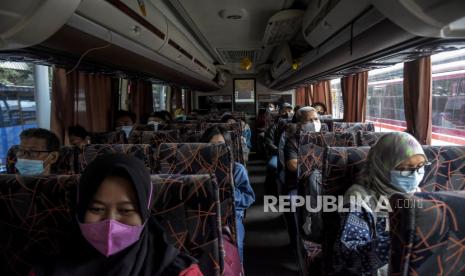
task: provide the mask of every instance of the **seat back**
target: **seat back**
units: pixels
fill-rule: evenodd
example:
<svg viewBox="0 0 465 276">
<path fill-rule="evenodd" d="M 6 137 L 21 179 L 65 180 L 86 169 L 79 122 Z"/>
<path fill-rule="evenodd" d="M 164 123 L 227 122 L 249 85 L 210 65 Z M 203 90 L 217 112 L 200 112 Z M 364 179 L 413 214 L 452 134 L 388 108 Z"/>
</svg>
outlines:
<svg viewBox="0 0 465 276">
<path fill-rule="evenodd" d="M 415 193 L 414 197 L 404 194 L 396 194 L 389 199 L 393 210 L 389 216 L 390 224 L 391 247 L 390 258 L 390 275 L 464 275 L 465 269 L 465 257 L 463 251 L 465 236 L 465 222 L 462 218 L 465 214 L 465 192 L 435 192 Z"/>
<path fill-rule="evenodd" d="M 178 248 L 182 251 L 189 254 L 198 260 L 200 268 L 204 275 L 220 275 L 223 265 L 223 257 L 220 250 L 222 248 L 221 227 L 219 204 L 219 195 L 217 183 L 210 175 L 152 175 L 152 181 L 154 188 L 152 213 L 166 230 L 170 241 Z"/>
<path fill-rule="evenodd" d="M 75 221 L 75 200 L 80 175 L 72 175 L 68 176 L 58 175 L 35 177 L 19 177 L 15 175 L 0 175 L 0 234 L 0 275 L 27 275 L 32 265 L 60 254 L 66 249 L 79 233 L 79 229 Z M 158 219 L 174 245 L 181 250 L 199 259 L 201 268 L 204 275 L 220 275 L 222 263 L 220 231 L 219 225 L 218 194 L 217 186 L 210 176 L 200 175 L 193 176 L 152 176 L 153 186 L 153 203 L 152 214 Z"/>
<path fill-rule="evenodd" d="M 222 127 L 229 131 L 230 131 L 231 137 L 232 142 L 231 147 L 234 159 L 237 162 L 244 164 L 244 156 L 242 140 L 242 130 L 241 123 L 202 123 L 201 126 L 201 131 L 203 132 L 207 129 L 213 126 L 217 126 Z"/>
<path fill-rule="evenodd" d="M 109 132 L 99 132 L 89 133 L 90 140 L 92 144 L 125 144 L 127 143 L 127 139 L 126 135 L 124 131 L 113 131 Z"/>
<path fill-rule="evenodd" d="M 349 132 L 366 131 L 370 131 L 374 132 L 375 130 L 374 124 L 371 122 L 366 123 L 354 122 L 333 122 L 333 132 Z"/>
<path fill-rule="evenodd" d="M 356 141 L 354 133 L 350 132 L 338 132 L 340 133 L 330 132 L 325 133 L 319 132 L 301 132 L 299 140 L 299 146 L 310 144 L 315 144 L 322 147 L 332 146 L 335 147 L 351 147 L 356 145 Z"/>
<path fill-rule="evenodd" d="M 234 240 L 236 240 L 236 231 L 234 202 L 233 161 L 231 152 L 227 145 L 223 144 L 189 143 L 178 143 L 176 144 L 160 144 L 156 158 L 156 171 L 162 174 L 206 174 L 215 175 L 218 183 L 219 194 L 221 206 L 221 217 L 222 225 L 230 228 L 233 235 Z"/>
<path fill-rule="evenodd" d="M 56 163 L 51 167 L 51 172 L 57 174 L 73 174 L 77 172 L 78 165 L 76 161 L 79 153 L 79 148 L 72 146 L 61 146 L 60 149 L 58 158 Z M 19 145 L 14 145 L 8 150 L 7 155 L 7 162 L 6 169 L 8 174 L 15 174 L 16 170 L 15 165 L 17 161 L 17 152 L 19 148 Z"/>
<path fill-rule="evenodd" d="M 93 160 L 102 155 L 108 153 L 123 153 L 137 158 L 143 161 L 149 171 L 153 172 L 155 168 L 155 155 L 153 147 L 151 145 L 143 144 L 90 144 L 82 147 L 78 158 L 79 172 L 82 172 Z"/>
<path fill-rule="evenodd" d="M 357 139 L 357 145 L 360 146 L 374 146 L 380 137 L 390 132 L 382 132 L 362 131 L 358 131 L 356 135 Z"/>
<path fill-rule="evenodd" d="M 420 184 L 421 189 L 424 191 L 465 190 L 465 146 L 423 146 L 424 150 L 429 162 L 431 162 L 431 166 L 426 166 L 425 175 L 424 179 Z"/>
<path fill-rule="evenodd" d="M 173 143 L 177 142 L 179 138 L 178 131 L 176 130 L 153 131 L 135 131 L 137 130 L 131 132 L 130 136 L 128 138 L 128 144 L 148 144 L 157 147 L 163 143 Z"/>
<path fill-rule="evenodd" d="M 27 275 L 31 268 L 32 264 L 36 263 L 39 259 L 58 254 L 64 249 L 73 231 L 74 212 L 70 207 L 70 203 L 75 200 L 75 191 L 78 181 L 78 176 L 62 176 L 34 177 L 19 177 L 15 175 L 0 175 L 0 234 L 0 275 Z"/>
</svg>

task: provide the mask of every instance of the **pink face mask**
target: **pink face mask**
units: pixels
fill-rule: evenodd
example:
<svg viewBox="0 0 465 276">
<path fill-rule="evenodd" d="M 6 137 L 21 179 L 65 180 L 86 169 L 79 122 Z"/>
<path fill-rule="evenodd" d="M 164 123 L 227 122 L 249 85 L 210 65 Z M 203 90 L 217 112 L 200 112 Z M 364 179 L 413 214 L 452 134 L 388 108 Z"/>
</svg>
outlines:
<svg viewBox="0 0 465 276">
<path fill-rule="evenodd" d="M 107 257 L 115 254 L 125 249 L 139 240 L 142 231 L 145 225 L 132 226 L 124 224 L 112 219 L 108 219 L 97 223 L 78 223 L 82 234 L 89 243 L 100 252 Z"/>
</svg>

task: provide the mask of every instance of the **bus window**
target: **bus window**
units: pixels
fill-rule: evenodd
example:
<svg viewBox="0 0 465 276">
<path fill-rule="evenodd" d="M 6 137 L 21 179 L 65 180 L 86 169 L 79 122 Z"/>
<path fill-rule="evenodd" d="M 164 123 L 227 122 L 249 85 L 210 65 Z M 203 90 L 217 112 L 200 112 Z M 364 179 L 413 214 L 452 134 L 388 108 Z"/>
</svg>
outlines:
<svg viewBox="0 0 465 276">
<path fill-rule="evenodd" d="M 403 131 L 406 129 L 406 125 L 404 109 L 403 88 L 403 62 L 390 67 L 369 71 L 368 83 L 367 106 L 366 113 L 367 121 L 375 122 L 376 130 L 385 132 L 394 131 Z"/>
<path fill-rule="evenodd" d="M 333 79 L 332 81 L 331 79 L 332 108 L 333 112 L 332 117 L 334 119 L 343 119 L 344 110 L 341 85 L 340 79 Z"/>
<path fill-rule="evenodd" d="M 437 54 L 432 56 L 432 95 L 433 97 L 432 102 L 433 106 L 432 111 L 433 128 L 432 130 L 433 144 L 450 144 L 465 145 L 465 50 L 461 50 L 448 52 Z"/>
<path fill-rule="evenodd" d="M 0 62 L 0 134 L 1 142 L 0 147 L 1 171 L 5 170 L 6 159 L 7 151 L 11 146 L 19 144 L 19 134 L 24 129 L 37 126 L 36 117 L 36 106 L 34 92 L 34 83 L 33 64 L 18 62 Z"/>
<path fill-rule="evenodd" d="M 154 111 L 158 111 L 165 110 L 166 108 L 166 95 L 167 87 L 164 85 L 158 84 L 154 84 L 152 85 L 152 89 L 154 104 Z"/>
</svg>

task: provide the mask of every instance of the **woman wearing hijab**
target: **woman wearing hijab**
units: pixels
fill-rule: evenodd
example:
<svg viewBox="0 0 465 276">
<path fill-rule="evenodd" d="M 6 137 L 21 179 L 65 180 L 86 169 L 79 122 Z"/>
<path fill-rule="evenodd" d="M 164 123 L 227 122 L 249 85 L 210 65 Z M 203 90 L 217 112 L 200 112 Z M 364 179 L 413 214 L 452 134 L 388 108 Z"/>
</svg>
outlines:
<svg viewBox="0 0 465 276">
<path fill-rule="evenodd" d="M 121 154 L 108 154 L 99 157 L 86 168 L 81 177 L 78 192 L 76 211 L 76 217 L 80 232 L 77 242 L 63 257 L 50 263 L 34 268 L 30 275 L 83 275 L 87 276 L 100 275 L 117 275 L 121 276 L 146 275 L 171 275 L 194 276 L 202 275 L 194 259 L 181 253 L 174 247 L 167 243 L 164 232 L 154 218 L 150 216 L 152 187 L 149 173 L 142 162 L 138 159 Z"/>
<path fill-rule="evenodd" d="M 234 195 L 236 219 L 237 231 L 237 241 L 241 263 L 243 263 L 243 246 L 245 235 L 245 229 L 243 223 L 245 210 L 253 204 L 255 200 L 255 194 L 251 186 L 246 168 L 241 164 L 235 161 L 233 166 L 234 190 Z M 225 128 L 217 126 L 212 126 L 205 131 L 201 139 L 202 143 L 211 143 L 215 144 L 222 143 L 230 143 L 231 138 L 230 138 L 229 134 Z"/>
<path fill-rule="evenodd" d="M 352 275 L 387 275 L 387 266 L 389 259 L 390 242 L 389 235 L 389 224 L 387 209 L 380 208 L 384 203 L 379 202 L 380 197 L 388 198 L 395 193 L 413 193 L 419 190 L 418 186 L 423 178 L 424 174 L 424 167 L 427 163 L 427 159 L 421 146 L 414 137 L 407 133 L 393 132 L 385 135 L 380 138 L 375 146 L 371 148 L 368 155 L 367 166 L 364 176 L 359 183 L 352 185 L 344 195 L 346 203 L 350 197 L 364 199 L 370 197 L 374 200 L 362 201 L 353 201 L 348 204 L 351 212 L 341 213 L 341 224 L 340 235 L 335 244 L 335 269 L 340 273 Z"/>
</svg>

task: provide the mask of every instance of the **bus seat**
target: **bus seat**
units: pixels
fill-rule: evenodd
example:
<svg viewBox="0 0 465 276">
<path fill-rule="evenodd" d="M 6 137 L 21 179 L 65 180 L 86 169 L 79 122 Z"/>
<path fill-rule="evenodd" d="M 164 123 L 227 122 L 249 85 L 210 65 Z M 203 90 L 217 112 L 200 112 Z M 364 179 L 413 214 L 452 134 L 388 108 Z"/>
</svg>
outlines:
<svg viewBox="0 0 465 276">
<path fill-rule="evenodd" d="M 362 173 L 364 167 L 365 167 L 370 147 L 328 147 L 326 155 L 326 161 L 322 175 L 322 195 L 342 196 L 351 185 L 357 182 Z M 322 245 L 324 268 L 326 272 L 332 269 L 333 245 L 339 233 L 340 227 L 340 218 L 338 212 L 322 212 L 323 230 L 323 241 Z"/>
<path fill-rule="evenodd" d="M 392 196 L 390 200 L 393 211 L 390 215 L 390 231 L 391 241 L 390 264 L 390 275 L 465 275 L 465 257 L 463 253 L 465 236 L 465 222 L 462 218 L 464 214 L 465 192 L 449 192 L 431 192 L 417 193 L 413 196 L 398 194 Z"/>
<path fill-rule="evenodd" d="M 152 213 L 166 230 L 170 241 L 178 248 L 182 251 L 189 254 L 198 260 L 200 268 L 204 275 L 220 275 L 223 265 L 223 257 L 220 249 L 222 245 L 218 187 L 216 181 L 208 175 L 152 175 L 152 182 L 154 186 L 154 192 Z"/>
<path fill-rule="evenodd" d="M 90 139 L 92 144 L 127 144 L 127 140 L 126 135 L 124 131 L 111 131 L 109 132 L 99 132 L 89 133 Z"/>
<path fill-rule="evenodd" d="M 374 133 L 375 129 L 374 124 L 371 122 L 366 123 L 354 122 L 333 122 L 333 131 L 336 132 L 347 132 L 368 131 L 373 131 Z"/>
<path fill-rule="evenodd" d="M 233 156 L 235 161 L 241 163 L 241 164 L 245 164 L 244 160 L 244 156 L 242 138 L 242 130 L 241 123 L 237 122 L 239 123 L 202 123 L 201 126 L 201 130 L 202 132 L 209 128 L 213 126 L 219 126 L 224 128 L 229 131 L 230 131 L 232 143 L 231 147 L 232 147 Z"/>
<path fill-rule="evenodd" d="M 357 139 L 357 145 L 360 146 L 371 146 L 375 145 L 379 138 L 384 135 L 390 132 L 383 132 L 363 131 L 358 131 L 356 135 Z"/>
<path fill-rule="evenodd" d="M 149 144 L 156 147 L 163 143 L 173 143 L 177 142 L 179 138 L 178 131 L 176 130 L 151 131 L 141 131 L 133 130 L 128 138 L 128 144 Z"/>
<path fill-rule="evenodd" d="M 72 174 L 76 173 L 77 166 L 76 159 L 79 149 L 73 146 L 61 146 L 60 149 L 59 156 L 57 162 L 53 165 L 52 169 L 52 173 L 59 174 Z M 17 159 L 17 152 L 19 148 L 19 145 L 14 145 L 8 150 L 7 155 L 6 170 L 8 174 L 15 174 L 16 170 L 15 166 Z"/>
<path fill-rule="evenodd" d="M 0 275 L 27 275 L 33 265 L 62 252 L 67 248 L 72 247 L 73 237 L 79 230 L 74 221 L 75 216 L 74 203 L 76 196 L 76 191 L 79 181 L 79 175 L 54 175 L 43 177 L 19 177 L 15 175 L 0 175 L 0 230 L 2 234 L 0 238 Z M 222 264 L 221 245 L 218 208 L 219 200 L 217 186 L 210 176 L 206 175 L 180 176 L 152 175 L 152 180 L 155 186 L 153 197 L 154 204 L 152 212 L 161 223 L 169 238 L 178 248 L 198 258 L 204 275 L 220 275 L 219 271 Z"/>
<path fill-rule="evenodd" d="M 420 183 L 421 190 L 425 191 L 465 190 L 465 146 L 422 146 L 431 165 L 427 166 L 426 167 L 424 180 Z"/>
<path fill-rule="evenodd" d="M 227 145 L 223 144 L 191 143 L 173 143 L 169 144 L 161 144 L 156 155 L 155 167 L 157 172 L 163 174 L 208 174 L 215 175 L 218 183 L 220 201 L 221 217 L 222 225 L 230 228 L 234 241 L 236 241 L 236 230 L 234 200 L 233 163 L 232 154 Z"/>
<path fill-rule="evenodd" d="M 74 213 L 69 204 L 75 200 L 75 191 L 78 181 L 78 176 L 53 175 L 45 177 L 21 177 L 11 175 L 0 175 L 0 230 L 1 234 L 0 239 L 0 275 L 27 275 L 30 270 L 31 265 L 39 261 L 38 257 L 42 258 L 61 253 L 71 236 L 73 227 Z"/>
<path fill-rule="evenodd" d="M 80 151 L 78 158 L 78 165 L 79 172 L 82 172 L 87 166 L 90 163 L 96 158 L 101 155 L 108 153 L 123 153 L 137 158 L 143 161 L 148 169 L 152 172 L 154 171 L 155 163 L 154 150 L 151 145 L 143 144 L 89 144 L 83 146 Z"/>
<path fill-rule="evenodd" d="M 299 142 L 299 146 L 309 144 L 311 143 L 323 147 L 331 146 L 336 147 L 348 147 L 355 146 L 356 144 L 354 133 L 350 132 L 329 132 L 325 133 L 319 132 L 303 132 L 300 136 Z"/>
</svg>

